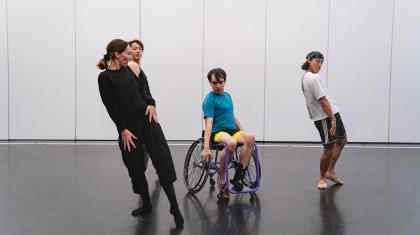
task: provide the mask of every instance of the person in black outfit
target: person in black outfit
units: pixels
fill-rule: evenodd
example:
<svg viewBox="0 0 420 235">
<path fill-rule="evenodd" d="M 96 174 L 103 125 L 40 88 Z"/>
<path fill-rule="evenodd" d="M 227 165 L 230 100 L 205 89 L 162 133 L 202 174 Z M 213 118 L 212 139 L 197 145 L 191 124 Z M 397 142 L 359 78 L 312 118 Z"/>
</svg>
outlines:
<svg viewBox="0 0 420 235">
<path fill-rule="evenodd" d="M 129 61 L 128 66 L 136 75 L 139 79 L 145 79 L 144 83 L 146 86 L 146 92 L 151 96 L 147 78 L 144 73 L 140 68 L 140 62 L 142 58 L 144 47 L 143 43 L 139 40 L 135 39 L 128 42 L 132 50 L 131 56 L 131 60 Z M 146 150 L 144 157 L 145 161 L 145 174 L 147 169 L 149 159 L 149 155 Z"/>
<path fill-rule="evenodd" d="M 127 65 L 131 55 L 131 48 L 126 41 L 119 39 L 114 39 L 107 45 L 107 52 L 97 65 L 103 71 L 99 74 L 98 79 L 99 89 L 102 101 L 116 126 L 119 134 L 118 140 L 124 164 L 127 168 L 132 183 L 133 191 L 141 196 L 143 202 L 143 206 L 131 212 L 133 216 L 146 215 L 151 214 L 152 206 L 149 194 L 148 184 L 144 173 L 145 169 L 144 152 L 143 145 L 145 146 L 158 175 L 160 183 L 166 194 L 170 203 L 170 212 L 173 216 L 177 227 L 183 227 L 184 220 L 178 206 L 173 183 L 177 178 L 170 150 L 162 130 L 157 120 L 156 107 L 155 101 L 151 95 L 148 87 L 143 80 L 137 78 L 133 72 Z"/>
</svg>

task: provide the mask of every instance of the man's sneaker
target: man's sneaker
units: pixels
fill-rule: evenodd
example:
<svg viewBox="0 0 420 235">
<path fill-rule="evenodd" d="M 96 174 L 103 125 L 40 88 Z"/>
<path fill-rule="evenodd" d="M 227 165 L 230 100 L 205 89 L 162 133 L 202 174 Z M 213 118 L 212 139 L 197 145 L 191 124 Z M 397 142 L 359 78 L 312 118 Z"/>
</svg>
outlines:
<svg viewBox="0 0 420 235">
<path fill-rule="evenodd" d="M 217 198 L 220 200 L 224 201 L 228 201 L 230 199 L 230 195 L 228 191 L 226 189 L 226 185 L 224 185 L 217 195 Z"/>
<path fill-rule="evenodd" d="M 239 192 L 242 191 L 244 183 L 243 182 L 245 176 L 246 170 L 245 168 L 244 170 L 242 164 L 238 163 L 235 168 L 235 173 L 234 177 L 230 181 L 234 187 L 235 190 Z"/>
</svg>

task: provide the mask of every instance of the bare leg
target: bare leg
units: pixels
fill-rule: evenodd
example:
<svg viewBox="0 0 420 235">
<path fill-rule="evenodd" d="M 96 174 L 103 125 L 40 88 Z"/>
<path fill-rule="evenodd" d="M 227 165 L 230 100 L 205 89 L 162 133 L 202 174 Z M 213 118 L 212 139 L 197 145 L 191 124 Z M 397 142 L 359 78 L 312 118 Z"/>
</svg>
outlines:
<svg viewBox="0 0 420 235">
<path fill-rule="evenodd" d="M 235 139 L 228 135 L 224 135 L 219 138 L 219 143 L 224 144 L 222 143 L 226 143 L 228 146 L 229 159 L 230 161 L 232 157 L 236 148 L 237 143 Z M 219 173 L 222 185 L 223 184 L 226 182 L 226 160 L 225 158 L 226 152 L 225 148 L 224 150 L 219 153 L 219 161 L 220 165 Z"/>
<path fill-rule="evenodd" d="M 324 150 L 321 156 L 320 161 L 320 180 L 324 180 L 325 182 L 325 176 L 330 164 L 331 159 L 335 144 L 332 144 L 328 145 L 324 145 Z"/>
<path fill-rule="evenodd" d="M 255 141 L 255 137 L 253 134 L 245 132 L 244 132 L 238 136 L 237 141 L 239 143 L 243 144 L 243 145 L 240 152 L 240 163 L 241 163 L 243 167 L 247 167 L 249 164 L 254 146 Z"/>
<path fill-rule="evenodd" d="M 340 139 L 334 146 L 334 147 L 331 158 L 326 175 L 326 178 L 337 184 L 343 185 L 343 181 L 340 178 L 336 176 L 335 171 L 335 165 L 340 156 L 342 151 L 344 147 L 347 142 L 347 140 L 345 137 L 344 139 Z"/>
<path fill-rule="evenodd" d="M 226 166 L 225 159 L 226 151 L 225 149 L 221 151 L 219 151 L 219 156 L 218 154 L 219 160 L 219 175 L 222 186 L 226 181 L 225 170 L 225 164 Z M 231 156 L 231 154 L 228 155 Z"/>
<path fill-rule="evenodd" d="M 344 139 L 341 139 L 335 144 L 331 159 L 328 169 L 328 173 L 334 174 L 335 170 L 335 165 L 339 158 L 344 147 L 347 143 L 347 139 L 346 138 L 342 138 Z"/>
</svg>

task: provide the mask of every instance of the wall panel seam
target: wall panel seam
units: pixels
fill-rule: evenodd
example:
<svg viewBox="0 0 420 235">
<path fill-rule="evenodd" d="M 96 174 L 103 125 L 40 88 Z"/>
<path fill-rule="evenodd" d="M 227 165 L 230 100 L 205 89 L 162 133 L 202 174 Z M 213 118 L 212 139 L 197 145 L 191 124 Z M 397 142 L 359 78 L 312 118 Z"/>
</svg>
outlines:
<svg viewBox="0 0 420 235">
<path fill-rule="evenodd" d="M 7 139 L 10 140 L 10 62 L 9 43 L 9 28 L 8 9 L 8 0 L 5 0 L 5 13 L 6 23 L 6 45 L 7 67 L 7 112 L 7 129 L 8 127 L 7 135 Z"/>
<path fill-rule="evenodd" d="M 263 82 L 264 86 L 263 89 L 264 93 L 263 100 L 263 130 L 262 137 L 264 142 L 266 139 L 266 90 L 267 64 L 267 38 L 268 10 L 268 0 L 266 0 L 265 3 L 265 10 L 264 37 L 264 68 L 263 77 L 264 81 Z"/>
<path fill-rule="evenodd" d="M 389 79 L 389 83 L 388 98 L 389 96 L 388 103 L 388 142 L 389 144 L 391 140 L 390 136 L 391 132 L 391 104 L 392 84 L 392 73 L 393 55 L 394 35 L 394 31 L 395 11 L 395 0 L 393 0 L 392 14 L 391 31 L 391 40 L 390 47 L 391 45 L 390 52 L 390 62 Z"/>
</svg>

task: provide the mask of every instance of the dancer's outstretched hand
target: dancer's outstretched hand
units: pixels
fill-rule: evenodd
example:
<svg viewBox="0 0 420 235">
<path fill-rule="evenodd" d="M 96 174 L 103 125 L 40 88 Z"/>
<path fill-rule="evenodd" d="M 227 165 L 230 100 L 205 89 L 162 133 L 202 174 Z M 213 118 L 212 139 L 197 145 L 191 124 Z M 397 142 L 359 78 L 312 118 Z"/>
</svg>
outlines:
<svg viewBox="0 0 420 235">
<path fill-rule="evenodd" d="M 124 148 L 124 150 L 128 150 L 128 152 L 130 152 L 132 146 L 135 150 L 136 147 L 132 139 L 133 138 L 137 140 L 137 137 L 132 134 L 128 129 L 124 129 L 121 134 L 122 135 L 122 139 Z"/>
<path fill-rule="evenodd" d="M 158 123 L 157 114 L 156 107 L 152 105 L 151 105 L 147 106 L 147 107 L 145 115 L 149 117 L 149 122 L 152 122 L 152 118 L 156 123 Z"/>
</svg>

